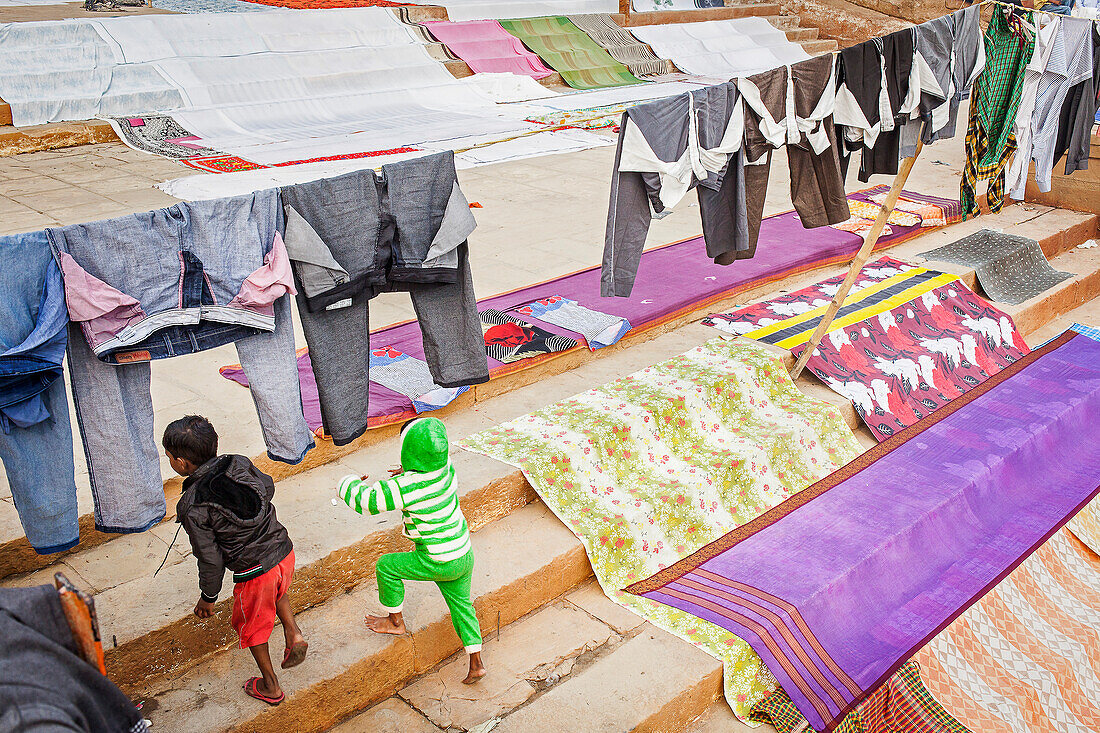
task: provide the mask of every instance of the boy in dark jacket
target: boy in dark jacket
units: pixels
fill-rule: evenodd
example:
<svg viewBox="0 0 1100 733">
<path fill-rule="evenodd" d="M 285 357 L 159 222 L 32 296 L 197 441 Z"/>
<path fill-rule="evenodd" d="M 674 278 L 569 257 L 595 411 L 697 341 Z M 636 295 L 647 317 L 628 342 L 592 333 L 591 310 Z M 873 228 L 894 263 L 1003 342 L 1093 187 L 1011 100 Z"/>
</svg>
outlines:
<svg viewBox="0 0 1100 733">
<path fill-rule="evenodd" d="M 277 616 L 284 625 L 285 651 L 281 667 L 285 669 L 298 665 L 304 659 L 308 646 L 295 621 L 287 594 L 293 573 L 295 560 L 292 543 L 284 527 L 278 522 L 273 504 L 274 482 L 242 455 L 217 455 L 218 436 L 211 423 L 201 416 L 187 416 L 170 423 L 161 440 L 172 469 L 185 477 L 181 498 L 176 506 L 177 518 L 189 537 L 199 569 L 200 598 L 193 612 L 201 619 L 212 616 L 226 568 L 234 573 L 232 624 L 239 636 L 241 648 L 249 648 L 263 676 L 249 678 L 243 687 L 248 695 L 271 705 L 278 705 L 285 697 L 273 668 L 267 645 Z"/>
</svg>

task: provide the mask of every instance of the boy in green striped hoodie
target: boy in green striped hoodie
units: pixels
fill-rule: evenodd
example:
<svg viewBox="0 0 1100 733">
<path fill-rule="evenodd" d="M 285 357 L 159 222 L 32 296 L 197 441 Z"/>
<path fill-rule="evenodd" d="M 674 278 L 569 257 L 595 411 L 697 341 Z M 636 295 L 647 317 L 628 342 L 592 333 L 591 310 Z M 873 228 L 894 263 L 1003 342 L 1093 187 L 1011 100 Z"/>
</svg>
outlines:
<svg viewBox="0 0 1100 733">
<path fill-rule="evenodd" d="M 402 427 L 401 468 L 392 470 L 390 478 L 368 485 L 366 477 L 348 476 L 341 480 L 338 491 L 342 500 L 358 513 L 378 514 L 385 511 L 400 510 L 404 519 L 403 534 L 415 544 L 412 552 L 384 554 L 377 562 L 376 573 L 380 603 L 388 616 L 365 616 L 367 627 L 378 633 L 402 635 L 406 630 L 402 614 L 405 580 L 431 581 L 437 584 L 451 613 L 452 623 L 470 658 L 469 672 L 463 683 L 473 684 L 487 673 L 481 659 L 481 634 L 470 596 L 474 558 L 467 524 L 459 506 L 455 471 L 449 459 L 449 444 L 445 426 L 439 419 L 430 417 L 411 420 Z"/>
</svg>

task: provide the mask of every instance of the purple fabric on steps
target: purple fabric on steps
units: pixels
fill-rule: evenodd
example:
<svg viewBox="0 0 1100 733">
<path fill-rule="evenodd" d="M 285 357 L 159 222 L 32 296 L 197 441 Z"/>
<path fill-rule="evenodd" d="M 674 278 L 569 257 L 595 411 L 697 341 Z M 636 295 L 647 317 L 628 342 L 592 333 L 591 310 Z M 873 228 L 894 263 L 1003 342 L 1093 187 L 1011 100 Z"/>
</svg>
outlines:
<svg viewBox="0 0 1100 733">
<path fill-rule="evenodd" d="M 571 299 L 589 308 L 627 319 L 636 333 L 679 314 L 706 307 L 710 303 L 740 291 L 799 272 L 850 258 L 863 242 L 858 235 L 828 227 L 806 230 L 793 211 L 767 217 L 762 223 L 756 257 L 723 268 L 706 257 L 702 236 L 647 250 L 642 256 L 634 289 L 630 298 L 600 298 L 600 265 L 565 276 L 478 301 L 478 309 L 510 310 L 539 299 L 557 295 Z M 372 347 L 390 346 L 424 360 L 421 332 L 417 321 L 409 321 L 370 333 Z M 372 382 L 370 386 L 369 418 L 374 419 L 414 410 L 409 399 Z M 299 356 L 299 372 L 307 422 L 315 432 L 321 425 L 315 384 L 307 353 Z M 920 225 L 908 227 L 893 226 L 891 236 L 880 239 L 877 250 L 921 233 Z M 248 386 L 242 370 L 232 366 L 220 369 L 224 377 Z M 577 338 L 577 334 L 555 325 L 532 319 L 533 323 L 555 334 Z M 940 203 L 950 203 L 945 199 L 906 192 L 908 196 Z M 508 365 L 489 358 L 490 373 Z M 848 198 L 869 201 L 866 193 L 852 193 Z"/>
<path fill-rule="evenodd" d="M 754 520 L 628 590 L 718 624 L 750 643 L 815 730 L 829 730 L 919 649 L 1022 562 L 1100 491 L 1100 342 L 1070 332 L 1020 360 L 986 382 Z"/>
</svg>

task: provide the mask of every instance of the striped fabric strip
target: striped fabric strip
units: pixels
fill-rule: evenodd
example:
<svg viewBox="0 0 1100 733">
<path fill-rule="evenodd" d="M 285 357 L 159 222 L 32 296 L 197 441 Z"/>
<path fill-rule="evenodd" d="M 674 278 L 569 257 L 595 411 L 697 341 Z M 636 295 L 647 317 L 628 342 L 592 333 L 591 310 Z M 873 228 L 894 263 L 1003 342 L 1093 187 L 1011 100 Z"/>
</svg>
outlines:
<svg viewBox="0 0 1100 733">
<path fill-rule="evenodd" d="M 617 24 L 608 14 L 589 14 L 585 15 L 569 16 L 569 20 L 608 52 L 614 59 L 627 66 L 630 72 L 637 77 L 665 74 L 668 70 L 669 62 L 658 57 L 647 44 L 643 43 Z"/>
<path fill-rule="evenodd" d="M 895 277 L 879 286 L 862 291 L 849 301 L 839 310 L 828 330 L 833 331 L 861 321 L 910 301 L 941 286 L 956 281 L 958 276 L 922 269 L 914 274 L 906 273 Z M 767 327 L 759 339 L 788 349 L 808 342 L 826 310 L 826 306 L 792 320 L 796 322 L 785 328 Z"/>
<path fill-rule="evenodd" d="M 844 276 L 838 276 L 771 301 L 755 304 L 729 314 L 713 315 L 704 320 L 704 324 L 788 349 L 799 346 L 807 342 L 819 323 Z M 917 267 L 884 256 L 864 268 L 830 327 L 830 332 L 867 319 L 915 299 L 937 288 L 958 280 L 957 276 Z"/>
</svg>

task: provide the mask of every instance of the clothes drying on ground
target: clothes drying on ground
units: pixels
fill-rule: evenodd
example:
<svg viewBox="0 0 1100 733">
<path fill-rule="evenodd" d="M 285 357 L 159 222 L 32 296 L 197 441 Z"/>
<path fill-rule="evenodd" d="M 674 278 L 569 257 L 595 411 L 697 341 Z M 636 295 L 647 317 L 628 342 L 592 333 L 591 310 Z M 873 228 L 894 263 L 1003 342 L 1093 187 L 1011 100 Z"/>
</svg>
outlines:
<svg viewBox="0 0 1100 733">
<path fill-rule="evenodd" d="M 470 388 L 466 386 L 445 388 L 435 383 L 427 363 L 390 347 L 371 349 L 369 360 L 370 379 L 385 387 L 410 398 L 417 414 L 442 408 Z"/>
<path fill-rule="evenodd" d="M 666 215 L 693 188 L 697 189 L 708 256 L 725 265 L 751 253 L 754 243 L 750 238 L 746 198 L 744 161 L 741 151 L 744 125 L 741 98 L 736 84 L 727 83 L 632 107 L 623 114 L 613 175 L 603 258 L 601 296 L 630 296 L 652 217 Z"/>
<path fill-rule="evenodd" d="M 479 317 L 482 324 L 486 352 L 489 358 L 506 364 L 551 353 L 555 353 L 568 350 L 577 346 L 577 340 L 555 334 L 511 316 L 505 312 L 490 308 L 480 310 Z"/>
<path fill-rule="evenodd" d="M 271 190 L 244 197 L 189 203 L 120 218 L 46 230 L 61 264 L 69 317 L 69 374 L 95 501 L 96 528 L 106 532 L 142 532 L 164 518 L 165 503 L 150 391 L 150 360 L 192 353 L 234 342 L 243 367 L 248 372 L 270 458 L 296 464 L 314 444 L 305 422 L 295 362 L 289 295 L 294 292 L 286 251 L 279 234 L 278 192 Z"/>
<path fill-rule="evenodd" d="M 1032 14 L 996 7 L 984 36 L 986 67 L 976 81 L 971 98 L 971 109 L 966 138 L 966 163 L 961 184 L 961 199 L 965 218 L 981 213 L 975 197 L 978 181 L 988 180 L 987 201 L 991 212 L 996 213 L 1004 206 L 1006 165 L 1017 147 L 1013 130 L 1017 109 L 1020 103 L 1025 71 L 1035 48 L 1035 36 L 1019 27 Z M 1007 17 L 1011 12 L 1012 22 Z"/>
<path fill-rule="evenodd" d="M 455 21 L 483 19 L 524 19 L 545 16 L 596 13 L 619 13 L 617 0 L 443 0 L 442 4 L 447 10 L 448 19 Z"/>
<path fill-rule="evenodd" d="M 728 314 L 714 314 L 703 320 L 703 324 L 727 332 L 789 349 L 808 342 L 846 277 L 838 275 L 802 289 L 745 307 Z M 843 305 L 830 324 L 830 331 L 852 325 L 906 303 L 942 285 L 955 281 L 958 277 L 915 266 L 890 257 L 883 257 L 861 268 Z"/>
<path fill-rule="evenodd" d="M 73 444 L 62 367 L 66 350 L 68 317 L 60 272 L 44 231 L 0 237 L 0 457 L 22 526 L 31 546 L 42 555 L 75 547 L 79 539 L 77 499 L 73 463 Z"/>
<path fill-rule="evenodd" d="M 1025 73 L 1023 89 L 1014 127 L 1017 149 L 1006 174 L 1006 189 L 1012 198 L 1022 201 L 1031 161 L 1035 162 L 1035 181 L 1040 192 L 1050 192 L 1055 150 L 1062 107 L 1070 88 L 1093 76 L 1092 39 L 1095 24 L 1089 19 L 1065 18 L 1054 16 L 1046 24 L 1040 19 L 1040 29 L 1036 36 L 1036 49 Z"/>
<path fill-rule="evenodd" d="M 631 5 L 632 10 L 637 13 L 672 10 L 692 10 L 697 8 L 696 0 L 632 0 Z"/>
<path fill-rule="evenodd" d="M 630 329 L 630 323 L 626 319 L 586 308 L 573 300 L 558 295 L 538 300 L 515 309 L 517 314 L 556 325 L 584 336 L 590 350 L 594 351 L 617 343 Z"/>
<path fill-rule="evenodd" d="M 1010 317 L 971 292 L 960 280 L 954 280 L 877 316 L 828 332 L 806 366 L 834 391 L 852 400 L 855 409 L 878 440 L 884 440 L 974 388 L 1030 352 Z M 806 347 L 801 345 L 791 350 L 797 358 Z"/>
<path fill-rule="evenodd" d="M 776 28 L 762 17 L 747 18 L 686 23 L 673 23 L 631 27 L 630 32 L 637 38 L 650 46 L 659 57 L 669 59 L 680 69 L 690 74 L 721 79 L 731 79 L 801 61 L 809 58 L 800 44 L 788 41 L 784 32 Z"/>
<path fill-rule="evenodd" d="M 790 175 L 791 199 L 803 225 L 807 229 L 845 222 L 851 215 L 845 192 L 832 116 L 835 104 L 834 61 L 826 55 L 747 77 L 738 81 L 745 104 L 745 178 L 749 250 L 742 257 L 750 257 L 755 253 L 767 190 L 773 148 L 786 147 Z"/>
<path fill-rule="evenodd" d="M 381 176 L 368 170 L 284 188 L 281 194 L 287 217 L 287 246 L 299 291 L 297 297 L 302 328 L 311 352 L 325 431 L 338 446 L 348 444 L 367 430 L 371 349 L 369 341 L 368 300 L 381 291 L 408 290 L 422 330 L 424 351 L 434 384 L 450 389 L 488 381 L 488 370 L 470 271 L 466 239 L 476 226 L 457 181 L 452 153 L 447 152 L 382 167 Z"/>
<path fill-rule="evenodd" d="M 264 5 L 244 0 L 152 0 L 151 5 L 154 7 L 179 13 L 239 12 L 262 12 L 268 9 Z"/>
<path fill-rule="evenodd" d="M 620 26 L 607 14 L 593 14 L 589 15 L 572 15 L 567 18 L 608 52 L 615 60 L 625 65 L 634 76 L 641 77 L 664 74 L 668 71 L 667 63 L 664 59 L 657 57 L 649 47 Z"/>
<path fill-rule="evenodd" d="M 1090 36 L 1092 51 L 1092 72 L 1090 76 L 1070 88 L 1059 114 L 1058 132 L 1055 140 L 1053 157 L 1056 165 L 1062 157 L 1066 155 L 1065 174 L 1069 175 L 1078 170 L 1087 170 L 1090 144 L 1089 140 L 1092 127 L 1100 118 L 1100 24 L 1094 23 Z"/>
<path fill-rule="evenodd" d="M 102 115 L 118 115 L 143 111 L 170 109 L 183 104 L 183 96 L 156 69 L 147 65 L 121 64 L 97 25 L 87 21 L 63 22 L 27 22 L 0 24 L 0 96 L 10 107 L 14 126 L 26 126 L 66 120 L 86 120 Z"/>
<path fill-rule="evenodd" d="M 991 300 L 1012 305 L 1018 305 L 1072 277 L 1071 273 L 1055 271 L 1050 265 L 1037 241 L 1025 237 L 983 229 L 947 245 L 920 253 L 923 258 L 964 265 L 975 269 L 979 286 Z"/>
<path fill-rule="evenodd" d="M 715 623 L 749 641 L 814 729 L 828 730 L 934 636 L 1028 558 L 1099 491 L 1100 462 L 1100 343 L 1070 332 L 1030 354 L 985 384 L 764 514 L 627 590 Z"/>
<path fill-rule="evenodd" d="M 554 73 L 536 55 L 525 48 L 518 38 L 510 34 L 495 20 L 480 20 L 460 22 L 435 21 L 421 23 L 434 37 L 444 44 L 476 73 L 486 72 L 519 74 L 541 79 Z"/>
<path fill-rule="evenodd" d="M 742 718 L 774 685 L 745 641 L 681 612 L 620 591 L 626 585 L 647 576 L 760 514 L 858 455 L 860 448 L 836 408 L 806 397 L 795 388 L 781 362 L 760 345 L 713 340 L 690 351 L 465 439 L 460 446 L 520 468 L 548 507 L 581 539 L 600 585 L 612 600 L 723 661 L 726 700 Z"/>
<path fill-rule="evenodd" d="M 511 20 L 502 20 L 501 24 L 505 30 L 517 38 L 536 53 L 572 87 L 582 89 L 636 84 L 642 81 L 632 75 L 628 69 L 564 16 Z"/>
</svg>

